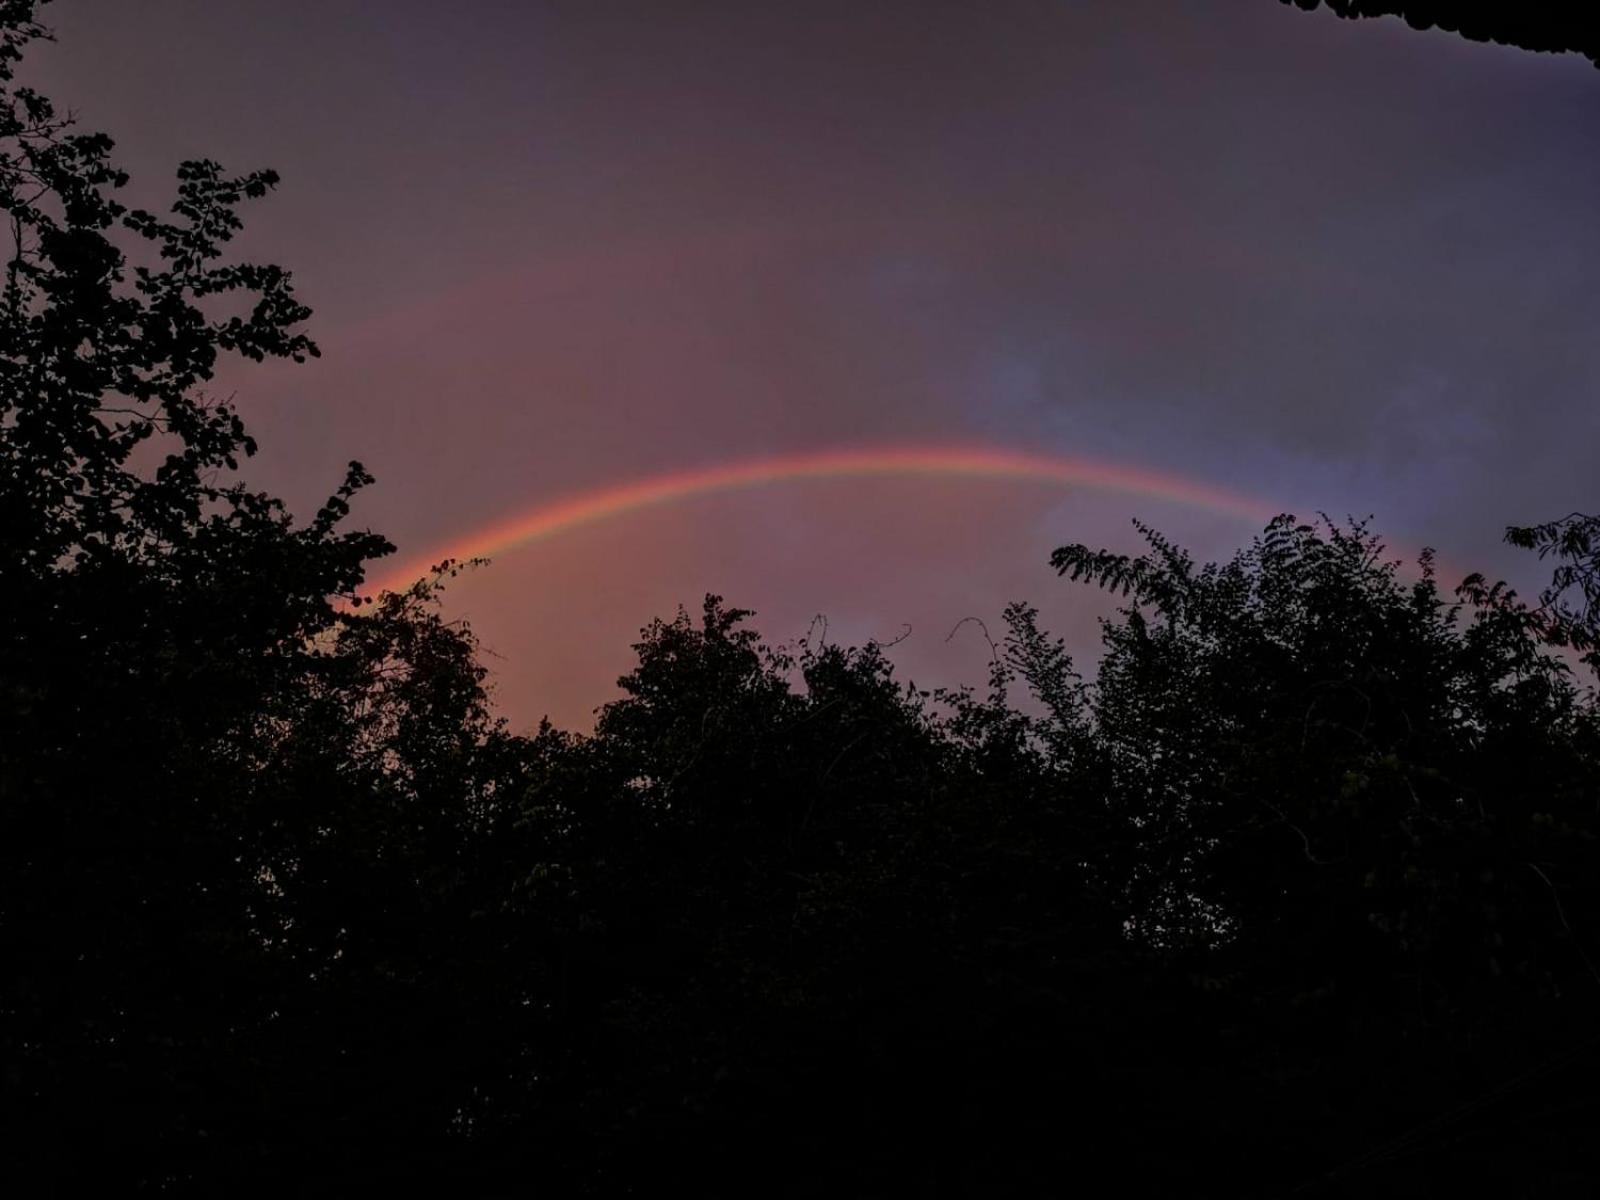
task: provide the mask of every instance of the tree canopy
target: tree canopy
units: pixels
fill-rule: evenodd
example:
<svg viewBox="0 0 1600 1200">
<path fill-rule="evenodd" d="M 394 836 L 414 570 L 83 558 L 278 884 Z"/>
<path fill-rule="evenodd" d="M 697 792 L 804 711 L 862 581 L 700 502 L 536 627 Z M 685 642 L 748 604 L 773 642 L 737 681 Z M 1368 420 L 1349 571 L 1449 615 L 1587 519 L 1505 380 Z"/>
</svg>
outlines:
<svg viewBox="0 0 1600 1200">
<path fill-rule="evenodd" d="M 1600 43 L 1582 9 L 1559 0 L 1279 0 L 1305 10 L 1315 10 L 1323 4 L 1340 18 L 1353 19 L 1392 16 L 1401 18 L 1414 29 L 1425 30 L 1437 27 L 1475 41 L 1505 44 L 1532 52 L 1580 52 L 1600 67 Z"/>
</svg>

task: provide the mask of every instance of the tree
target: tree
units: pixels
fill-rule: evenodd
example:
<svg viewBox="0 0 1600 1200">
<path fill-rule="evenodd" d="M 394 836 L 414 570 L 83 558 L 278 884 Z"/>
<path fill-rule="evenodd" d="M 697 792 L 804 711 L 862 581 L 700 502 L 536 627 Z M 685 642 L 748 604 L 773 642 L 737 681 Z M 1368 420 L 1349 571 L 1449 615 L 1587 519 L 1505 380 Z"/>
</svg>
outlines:
<svg viewBox="0 0 1600 1200">
<path fill-rule="evenodd" d="M 438 620 L 428 586 L 362 610 L 356 594 L 367 561 L 390 548 L 377 534 L 343 529 L 353 495 L 371 480 L 358 463 L 309 522 L 297 524 L 278 499 L 249 488 L 234 472 L 256 449 L 236 408 L 204 393 L 221 355 L 302 360 L 317 353 L 286 270 L 225 257 L 244 202 L 264 197 L 278 181 L 269 170 L 232 175 L 211 160 L 183 163 L 170 215 L 127 209 L 108 136 L 80 132 L 42 96 L 15 83 L 14 68 L 30 41 L 45 36 L 33 0 L 0 3 L 0 197 L 13 239 L 0 304 L 0 959 L 0 1054 L 7 1065 L 1 1111 L 15 1178 L 35 1169 L 116 1186 L 175 1187 L 249 1179 L 298 1161 L 304 1175 L 383 1160 L 408 1122 L 433 1128 L 458 1070 L 444 1059 L 450 1039 L 419 1043 L 407 1021 L 442 1023 L 461 996 L 438 991 L 440 959 L 466 952 L 465 929 L 441 918 L 464 893 L 471 834 L 494 821 L 498 790 L 517 769 L 485 704 L 469 632 Z M 396 1106 L 372 1107 L 387 1082 Z"/>
<path fill-rule="evenodd" d="M 1284 1130 L 1289 1160 L 1311 1165 L 1332 1144 L 1376 1147 L 1463 1099 L 1506 1095 L 1501 1107 L 1469 1117 L 1574 1130 L 1572 1112 L 1593 1115 L 1595 1098 L 1582 1080 L 1544 1078 L 1537 1093 L 1515 1089 L 1532 1064 L 1566 1062 L 1584 1045 L 1600 978 L 1600 897 L 1591 884 L 1599 825 L 1592 800 L 1600 780 L 1600 715 L 1545 645 L 1544 622 L 1504 589 L 1468 579 L 1454 605 L 1440 597 L 1427 556 L 1419 580 L 1404 586 L 1378 540 L 1362 527 L 1302 526 L 1285 516 L 1230 563 L 1197 568 L 1184 553 L 1148 529 L 1151 554 L 1130 557 L 1068 545 L 1053 557 L 1059 572 L 1125 593 L 1131 604 L 1106 629 L 1106 651 L 1092 699 L 1095 734 L 1109 767 L 1108 802 L 1123 826 L 1123 854 L 1106 860 L 1135 938 L 1208 982 L 1230 1006 L 1239 1110 L 1269 1123 L 1271 1107 L 1315 1115 L 1309 1139 Z M 1561 1166 L 1561 1151 L 1508 1152 L 1505 1139 L 1530 1137 L 1525 1124 L 1490 1147 L 1453 1149 L 1466 1176 L 1525 1186 L 1533 1172 Z M 1442 1177 L 1442 1162 L 1411 1145 L 1409 1161 L 1385 1165 L 1385 1178 Z M 1353 1107 L 1342 1099 L 1364 1071 L 1385 1079 L 1385 1090 Z M 1431 1131 L 1443 1141 L 1463 1133 L 1460 1121 Z"/>
<path fill-rule="evenodd" d="M 1559 0 L 1532 2 L 1503 0 L 1326 0 L 1327 7 L 1339 17 L 1349 19 L 1398 16 L 1414 29 L 1423 30 L 1437 27 L 1475 41 L 1491 41 L 1539 52 L 1580 52 L 1600 66 L 1600 47 L 1582 13 Z M 1325 0 L 1279 0 L 1309 11 L 1318 8 Z"/>
<path fill-rule="evenodd" d="M 546 735 L 521 826 L 540 828 L 543 858 L 516 891 L 524 935 L 541 939 L 528 980 L 556 976 L 549 1021 L 528 1053 L 539 1065 L 485 1103 L 507 1123 L 490 1143 L 504 1148 L 496 1183 L 561 1169 L 600 1193 L 693 1180 L 703 1191 L 802 1194 L 842 1182 L 867 1193 L 929 1186 L 1037 1190 L 1052 1177 L 1044 1147 L 1068 1137 L 1075 1155 L 1108 1163 L 1137 1136 L 1121 1115 L 1138 1108 L 1183 1143 L 1180 1084 L 1142 1101 L 1136 1089 L 1183 1030 L 1140 1019 L 1169 994 L 1134 971 L 1113 910 L 1093 894 L 1086 871 L 1095 804 L 1048 762 L 1053 722 L 1009 710 L 1003 688 L 1027 666 L 1059 683 L 1070 668 L 1043 637 L 1018 642 L 989 695 L 934 695 L 897 682 L 884 651 L 806 640 L 786 651 L 763 646 L 742 613 L 709 596 L 697 621 L 684 614 L 644 629 L 621 699 L 604 709 L 592 738 Z M 1093 1101 L 1075 1081 L 1086 1070 L 1097 1080 Z"/>
<path fill-rule="evenodd" d="M 1558 520 L 1527 527 L 1514 526 L 1507 529 L 1505 539 L 1510 544 L 1536 552 L 1541 559 L 1553 558 L 1556 562 L 1549 585 L 1541 591 L 1537 613 L 1546 638 L 1552 645 L 1572 647 L 1589 667 L 1600 674 L 1600 517 L 1574 513 Z"/>
</svg>

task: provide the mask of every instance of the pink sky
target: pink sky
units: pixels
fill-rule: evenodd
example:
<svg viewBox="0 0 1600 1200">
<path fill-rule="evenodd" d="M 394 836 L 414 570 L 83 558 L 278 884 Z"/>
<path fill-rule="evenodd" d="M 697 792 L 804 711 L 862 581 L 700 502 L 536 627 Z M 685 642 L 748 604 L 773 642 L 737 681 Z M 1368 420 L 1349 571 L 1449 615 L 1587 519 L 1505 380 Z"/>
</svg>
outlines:
<svg viewBox="0 0 1600 1200">
<path fill-rule="evenodd" d="M 1193 6 L 1161 2 L 772 5 L 385 0 L 59 0 L 48 11 L 62 39 L 33 65 L 35 79 L 119 142 L 138 203 L 161 203 L 177 159 L 202 155 L 282 172 L 281 192 L 252 210 L 242 249 L 293 269 L 325 356 L 308 367 L 231 370 L 226 378 L 264 446 L 248 475 L 308 512 L 356 457 L 380 477 L 356 512 L 414 557 L 556 499 L 680 470 L 844 447 L 920 444 L 989 445 L 1117 463 L 1335 516 L 1371 513 L 1396 542 L 1437 544 L 1454 562 L 1537 577 L 1497 543 L 1502 525 L 1592 506 L 1600 311 L 1600 74 L 1587 64 L 1259 3 Z M 917 680 L 981 683 L 987 650 L 960 618 L 996 620 L 1006 600 L 1029 597 L 1086 654 L 1105 601 L 1054 579 L 1045 560 L 1065 540 L 1136 548 L 1129 517 L 1155 522 L 1204 557 L 1227 554 L 1253 532 L 1246 522 L 1149 497 L 1050 490 L 993 479 L 822 479 L 690 499 L 512 550 L 452 589 L 449 607 L 483 634 L 506 715 L 583 726 L 610 691 L 640 625 L 714 589 L 761 614 L 757 625 L 778 641 L 798 636 L 817 612 L 846 640 L 911 631 L 895 658 Z"/>
</svg>

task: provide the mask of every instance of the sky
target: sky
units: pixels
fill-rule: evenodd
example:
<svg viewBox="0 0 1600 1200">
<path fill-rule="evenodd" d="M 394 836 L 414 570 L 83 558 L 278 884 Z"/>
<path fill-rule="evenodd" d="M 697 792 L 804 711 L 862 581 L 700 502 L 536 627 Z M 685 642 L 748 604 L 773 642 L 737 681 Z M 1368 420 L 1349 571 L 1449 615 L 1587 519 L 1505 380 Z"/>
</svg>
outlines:
<svg viewBox="0 0 1600 1200">
<path fill-rule="evenodd" d="M 1600 72 L 1588 63 L 1256 0 L 1090 0 L 804 4 L 367 0 L 58 0 L 45 11 L 60 40 L 34 54 L 23 77 L 117 140 L 134 203 L 164 206 L 180 158 L 279 170 L 281 189 L 247 211 L 241 253 L 292 269 L 323 358 L 228 371 L 220 377 L 263 446 L 246 475 L 309 515 L 354 457 L 379 477 L 354 513 L 415 562 L 545 504 L 658 476 L 774 457 L 913 446 L 980 447 L 1099 463 L 1250 497 L 1267 511 L 1366 516 L 1399 547 L 1435 546 L 1448 564 L 1538 586 L 1538 567 L 1499 542 L 1503 526 L 1595 508 L 1600 421 Z M 452 584 L 445 610 L 481 636 L 498 708 L 520 729 L 544 716 L 581 730 L 628 666 L 640 626 L 712 591 L 758 613 L 755 624 L 776 643 L 804 635 L 819 615 L 837 640 L 891 639 L 902 676 L 925 685 L 981 684 L 990 652 L 974 616 L 996 634 L 1006 601 L 1027 598 L 1087 661 L 1108 601 L 1053 577 L 1047 555 L 1066 541 L 1136 550 L 1138 517 L 1208 558 L 1227 557 L 1260 527 L 1237 512 L 1141 493 L 1000 478 L 874 475 L 788 480 L 634 509 L 514 548 Z"/>
</svg>

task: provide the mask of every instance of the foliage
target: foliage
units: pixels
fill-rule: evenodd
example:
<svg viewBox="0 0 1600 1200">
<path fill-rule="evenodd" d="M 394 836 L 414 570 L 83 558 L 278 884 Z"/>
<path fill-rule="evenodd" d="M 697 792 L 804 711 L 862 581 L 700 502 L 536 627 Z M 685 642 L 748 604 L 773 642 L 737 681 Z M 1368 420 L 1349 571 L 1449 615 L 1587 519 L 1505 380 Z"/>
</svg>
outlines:
<svg viewBox="0 0 1600 1200">
<path fill-rule="evenodd" d="M 413 967 L 421 953 L 437 966 L 438 928 L 416 918 L 440 910 L 459 889 L 465 836 L 488 820 L 501 735 L 486 712 L 469 636 L 427 612 L 427 591 L 388 599 L 368 617 L 338 604 L 361 583 L 364 561 L 389 549 L 378 535 L 340 530 L 355 493 L 371 479 L 357 463 L 309 523 L 296 525 L 279 500 L 245 487 L 231 473 L 256 448 L 234 407 L 202 393 L 221 356 L 306 358 L 316 347 L 296 328 L 308 314 L 281 268 L 227 260 L 239 206 L 276 184 L 270 171 L 232 176 L 210 161 L 183 164 L 170 218 L 127 209 L 116 197 L 126 181 L 105 135 L 80 133 L 41 96 L 14 83 L 13 67 L 28 40 L 42 35 L 33 3 L 11 0 L 0 11 L 0 196 L 13 238 L 0 310 L 0 948 L 0 1054 L 7 1067 L 1 1119 L 19 1152 L 90 1181 L 163 1187 L 219 1169 L 248 1179 L 264 1144 L 281 1156 L 348 1100 L 347 1078 L 365 1095 L 393 1064 L 383 1036 L 434 1001 Z M 342 1022 L 368 1035 L 343 1044 L 328 1032 Z M 282 1106 L 318 1078 L 311 1102 Z"/>
<path fill-rule="evenodd" d="M 1600 44 L 1596 43 L 1590 26 L 1574 8 L 1556 0 L 1517 3 L 1510 0 L 1479 0 L 1470 4 L 1457 0 L 1279 0 L 1312 11 L 1325 2 L 1330 11 L 1345 19 L 1397 16 L 1419 31 L 1437 27 L 1475 41 L 1508 44 L 1528 51 L 1547 52 L 1582 52 L 1600 67 Z"/>
<path fill-rule="evenodd" d="M 1510 544 L 1536 552 L 1541 559 L 1550 558 L 1557 560 L 1549 585 L 1541 592 L 1538 613 L 1546 639 L 1556 645 L 1573 647 L 1590 667 L 1600 673 L 1600 517 L 1574 513 L 1558 520 L 1525 527 L 1508 527 L 1505 537 Z"/>
</svg>

